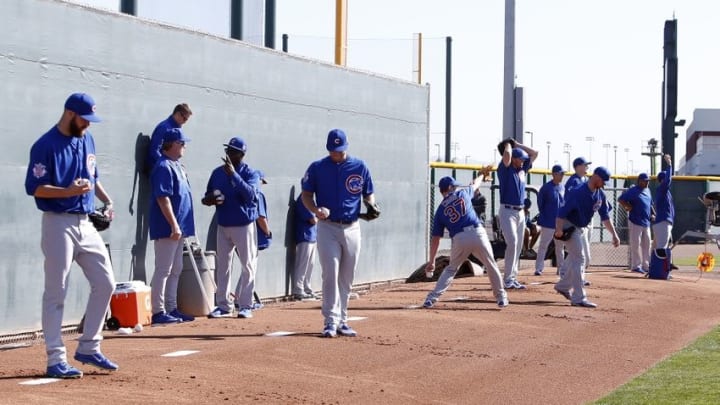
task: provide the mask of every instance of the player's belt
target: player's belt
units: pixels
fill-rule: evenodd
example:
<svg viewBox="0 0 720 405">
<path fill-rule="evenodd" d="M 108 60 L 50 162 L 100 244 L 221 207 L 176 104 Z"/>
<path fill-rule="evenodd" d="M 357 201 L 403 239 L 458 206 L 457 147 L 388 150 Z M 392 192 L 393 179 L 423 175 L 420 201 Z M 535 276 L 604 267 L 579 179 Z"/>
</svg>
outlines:
<svg viewBox="0 0 720 405">
<path fill-rule="evenodd" d="M 517 206 L 505 204 L 504 206 L 505 208 L 514 210 L 519 211 L 523 209 L 523 207 L 521 206 Z"/>
<path fill-rule="evenodd" d="M 330 220 L 330 222 L 342 224 L 347 225 L 355 223 L 358 220 Z"/>
<path fill-rule="evenodd" d="M 469 231 L 474 232 L 479 226 L 479 224 L 475 224 L 473 225 L 467 226 L 462 229 L 465 231 Z"/>
</svg>

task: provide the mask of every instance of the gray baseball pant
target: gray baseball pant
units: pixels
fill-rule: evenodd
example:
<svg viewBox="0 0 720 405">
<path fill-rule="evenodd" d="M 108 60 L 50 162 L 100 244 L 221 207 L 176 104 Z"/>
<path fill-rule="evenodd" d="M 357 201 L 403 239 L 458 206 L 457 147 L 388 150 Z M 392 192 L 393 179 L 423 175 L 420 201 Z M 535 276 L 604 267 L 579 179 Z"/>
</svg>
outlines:
<svg viewBox="0 0 720 405">
<path fill-rule="evenodd" d="M 318 255 L 322 271 L 322 314 L 326 325 L 337 325 L 347 322 L 347 313 L 349 298 L 361 247 L 361 229 L 358 221 L 348 224 L 342 224 L 323 220 L 318 223 L 317 245 Z"/>
<path fill-rule="evenodd" d="M 550 243 L 554 238 L 555 228 L 543 227 L 541 229 L 540 238 L 536 262 L 535 268 L 536 272 L 543 272 L 545 263 L 545 259 Z M 555 240 L 555 245 L 554 243 L 557 266 L 558 269 L 561 268 L 564 261 L 564 242 L 560 240 Z"/>
<path fill-rule="evenodd" d="M 115 286 L 115 281 L 109 256 L 103 240 L 85 214 L 75 214 L 44 212 L 42 217 L 41 234 L 41 248 L 44 255 L 44 291 L 42 301 L 42 325 L 46 349 L 48 367 L 67 361 L 67 352 L 62 340 L 61 330 L 65 300 L 68 286 L 67 282 L 72 262 L 77 262 L 90 285 L 90 294 L 87 304 L 83 329 L 83 333 L 80 337 L 77 352 L 83 354 L 94 354 L 100 352 L 101 333 L 105 315 Z"/>
<path fill-rule="evenodd" d="M 428 294 L 427 298 L 432 299 L 436 299 L 442 295 L 450 286 L 456 274 L 458 269 L 471 253 L 482 262 L 490 280 L 494 296 L 497 301 L 507 296 L 498 267 L 493 257 L 492 248 L 485 230 L 482 226 L 476 228 L 472 227 L 466 227 L 464 231 L 457 234 L 452 238 L 451 247 L 450 261 L 441 274 L 434 289 Z"/>
<path fill-rule="evenodd" d="M 650 227 L 642 226 L 629 222 L 629 237 L 631 257 L 631 270 L 640 267 L 646 272 L 649 270 L 650 250 Z"/>
<path fill-rule="evenodd" d="M 525 216 L 523 210 L 515 210 L 501 205 L 499 212 L 500 227 L 506 244 L 506 248 L 504 258 L 505 269 L 504 270 L 504 281 L 506 284 L 516 279 L 519 271 L 519 258 L 521 253 L 525 226 Z"/>
<path fill-rule="evenodd" d="M 184 237 L 176 241 L 169 238 L 162 238 L 154 241 L 155 259 L 155 268 L 151 283 L 151 302 L 153 315 L 163 311 L 168 313 L 177 308 L 177 294 L 179 279 L 183 269 L 183 255 Z"/>
<path fill-rule="evenodd" d="M 295 254 L 295 259 L 293 275 L 293 283 L 292 294 L 301 295 L 304 293 L 309 294 L 313 293 L 311 286 L 311 278 L 315 260 L 317 253 L 317 242 L 305 242 L 296 243 Z"/>
<path fill-rule="evenodd" d="M 571 294 L 571 303 L 579 303 L 586 299 L 586 294 L 584 288 L 585 254 L 584 244 L 587 244 L 585 234 L 588 228 L 582 228 L 576 227 L 569 240 L 564 242 L 568 255 L 563 264 L 563 268 L 560 272 L 561 277 L 554 287 L 561 291 L 569 291 Z"/>
</svg>

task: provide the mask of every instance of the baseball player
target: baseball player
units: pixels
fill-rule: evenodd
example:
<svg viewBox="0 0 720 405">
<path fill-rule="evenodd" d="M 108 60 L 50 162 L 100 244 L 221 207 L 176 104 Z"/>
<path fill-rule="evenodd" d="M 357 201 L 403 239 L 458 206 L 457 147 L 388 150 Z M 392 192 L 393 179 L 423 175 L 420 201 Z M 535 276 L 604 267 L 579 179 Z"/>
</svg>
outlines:
<svg viewBox="0 0 720 405">
<path fill-rule="evenodd" d="M 186 137 L 180 128 L 170 128 L 164 134 L 161 148 L 162 154 L 150 174 L 152 193 L 149 215 L 149 237 L 154 241 L 155 259 L 155 268 L 151 284 L 152 325 L 194 321 L 194 317 L 179 311 L 177 307 L 177 291 L 180 275 L 183 269 L 183 256 L 184 238 L 195 235 L 193 206 L 190 185 L 185 171 L 179 160 L 184 155 L 186 144 L 191 140 Z"/>
<path fill-rule="evenodd" d="M 37 208 L 43 212 L 41 228 L 41 246 L 44 257 L 44 291 L 42 301 L 42 324 L 47 356 L 47 376 L 55 378 L 80 378 L 84 373 L 67 363 L 67 352 L 62 340 L 61 330 L 64 304 L 68 285 L 67 281 L 72 261 L 77 261 L 90 285 L 90 293 L 85 314 L 84 328 L 74 357 L 76 361 L 110 371 L 117 370 L 118 365 L 106 358 L 100 351 L 101 334 L 105 313 L 115 287 L 115 281 L 111 264 L 103 239 L 88 219 L 88 214 L 94 211 L 94 202 L 96 195 L 108 207 L 112 207 L 112 201 L 102 185 L 97 167 L 94 138 L 87 130 L 91 122 L 100 122 L 100 118 L 95 114 L 95 102 L 89 94 L 75 93 L 67 98 L 62 115 L 58 123 L 38 139 L 31 148 L 25 183 L 27 195 L 34 196 Z"/>
<path fill-rule="evenodd" d="M 519 263 L 525 226 L 524 201 L 526 197 L 525 185 L 527 172 L 538 155 L 538 151 L 514 141 L 515 147 L 511 147 L 510 142 L 505 143 L 502 160 L 497 169 L 500 193 L 499 223 L 506 243 L 506 248 L 504 257 L 505 265 L 504 277 L 505 289 L 526 289 L 524 285 L 517 281 L 517 276 L 519 268 Z"/>
<path fill-rule="evenodd" d="M 189 119 L 192 114 L 192 112 L 186 102 L 175 106 L 173 112 L 169 117 L 157 124 L 150 138 L 150 144 L 146 161 L 147 168 L 150 172 L 162 155 L 161 147 L 163 142 L 163 137 L 167 130 L 175 128 L 181 128 Z"/>
<path fill-rule="evenodd" d="M 311 277 L 317 250 L 317 226 L 318 220 L 316 216 L 306 208 L 302 201 L 301 195 L 295 200 L 295 240 L 296 244 L 295 251 L 295 261 L 294 265 L 292 293 L 295 300 L 317 299 L 311 287 Z"/>
<path fill-rule="evenodd" d="M 373 184 L 369 169 L 363 160 L 347 155 L 348 143 L 346 133 L 340 129 L 333 129 L 328 134 L 326 146 L 329 155 L 310 164 L 302 180 L 302 201 L 306 208 L 320 219 L 317 231 L 317 248 L 322 271 L 322 313 L 325 325 L 321 336 L 331 338 L 340 334 L 344 336 L 356 336 L 356 331 L 347 324 L 347 310 L 352 285 L 361 247 L 361 230 L 358 221 L 362 199 L 370 204 L 375 204 Z"/>
<path fill-rule="evenodd" d="M 588 161 L 583 157 L 577 157 L 573 162 L 574 173 L 568 179 L 565 184 L 565 192 L 582 185 L 587 181 L 587 174 L 588 166 L 592 164 L 592 162 Z M 586 242 L 583 246 L 586 249 L 584 253 L 585 261 L 585 269 L 589 266 L 591 258 L 590 245 L 590 232 L 592 229 L 592 219 L 587 233 L 585 234 Z M 589 280 L 584 280 L 584 285 L 588 286 L 591 284 Z M 584 277 L 587 276 L 583 272 Z"/>
<path fill-rule="evenodd" d="M 538 276 L 542 275 L 544 269 L 545 259 L 549 245 L 553 239 L 555 229 L 556 219 L 559 207 L 563 203 L 565 191 L 561 183 L 564 175 L 564 170 L 561 165 L 553 165 L 551 172 L 552 179 L 544 184 L 539 190 L 537 200 L 539 215 L 537 223 L 541 227 L 539 247 L 535 267 L 535 275 Z M 564 243 L 560 240 L 555 240 L 555 253 L 557 264 L 557 268 L 560 269 L 564 260 Z"/>
<path fill-rule="evenodd" d="M 258 242 L 258 250 L 265 250 L 272 244 L 272 232 L 269 227 L 267 208 L 266 198 L 260 187 L 258 185 L 257 194 L 258 217 L 256 223 L 257 228 L 256 231 Z M 257 170 L 258 179 L 260 180 L 259 185 L 265 185 L 267 182 L 263 171 Z"/>
<path fill-rule="evenodd" d="M 613 247 L 619 246 L 619 239 L 609 216 L 610 207 L 602 189 L 604 185 L 610 178 L 610 171 L 600 166 L 595 169 L 590 179 L 582 185 L 572 189 L 565 194 L 564 201 L 559 208 L 555 226 L 554 238 L 560 239 L 569 233 L 565 244 L 568 255 L 563 264 L 563 268 L 560 272 L 561 277 L 554 287 L 557 292 L 571 301 L 571 305 L 592 308 L 598 306 L 588 300 L 583 286 L 585 263 L 584 254 L 585 250 L 583 245 L 587 243 L 585 234 L 595 212 L 598 212 L 605 227 L 613 236 Z M 569 231 L 574 227 L 573 232 Z"/>
<path fill-rule="evenodd" d="M 480 259 L 484 266 L 490 279 L 494 296 L 499 307 L 506 307 L 509 303 L 501 278 L 499 270 L 492 253 L 492 248 L 482 222 L 473 209 L 469 209 L 471 205 L 471 197 L 480 186 L 483 176 L 477 177 L 470 186 L 464 187 L 452 177 L 446 176 L 439 181 L 439 189 L 443 198 L 436 211 L 434 218 L 426 273 L 430 274 L 435 268 L 435 261 L 440 241 L 446 228 L 452 241 L 450 260 L 440 276 L 435 287 L 427 296 L 423 304 L 423 308 L 431 308 L 442 294 L 448 289 L 454 278 L 459 267 L 471 254 Z"/>
<path fill-rule="evenodd" d="M 223 160 L 224 164 L 213 170 L 208 181 L 206 193 L 202 201 L 204 205 L 215 206 L 218 225 L 217 229 L 216 276 L 217 287 L 216 294 L 216 308 L 209 314 L 209 318 L 215 318 L 232 316 L 232 304 L 229 300 L 233 248 L 237 251 L 240 268 L 240 275 L 236 289 L 235 297 L 238 310 L 237 318 L 252 318 L 254 284 L 257 265 L 258 249 L 257 227 L 255 222 L 258 218 L 258 199 L 257 195 L 260 181 L 258 173 L 242 161 L 248 149 L 245 141 L 239 137 L 234 137 L 224 144 L 226 156 Z"/>
<path fill-rule="evenodd" d="M 665 154 L 663 158 L 667 164 L 666 169 L 657 174 L 657 179 L 659 184 L 656 190 L 656 196 L 655 200 L 656 214 L 652 230 L 654 234 L 654 249 L 664 249 L 668 248 L 673 226 L 675 213 L 673 198 L 670 192 L 670 185 L 672 182 L 672 160 L 670 154 Z"/>
<path fill-rule="evenodd" d="M 649 176 L 645 173 L 640 173 L 636 184 L 623 192 L 618 198 L 618 202 L 628 213 L 629 237 L 629 241 L 631 256 L 631 271 L 636 273 L 645 274 L 649 271 L 650 249 L 650 226 L 653 219 L 652 197 L 649 188 L 648 190 Z"/>
</svg>

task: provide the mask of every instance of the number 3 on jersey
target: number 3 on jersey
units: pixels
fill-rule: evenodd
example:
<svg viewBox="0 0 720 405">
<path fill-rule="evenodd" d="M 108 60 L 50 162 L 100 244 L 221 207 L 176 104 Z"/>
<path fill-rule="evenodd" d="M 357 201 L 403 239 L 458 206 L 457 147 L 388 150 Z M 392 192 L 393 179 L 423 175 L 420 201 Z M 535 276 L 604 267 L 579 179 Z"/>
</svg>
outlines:
<svg viewBox="0 0 720 405">
<path fill-rule="evenodd" d="M 465 215 L 466 211 L 465 202 L 463 198 L 456 198 L 454 202 L 453 200 L 449 205 L 444 208 L 443 213 L 448 219 L 451 223 L 455 223 L 459 220 Z"/>
</svg>

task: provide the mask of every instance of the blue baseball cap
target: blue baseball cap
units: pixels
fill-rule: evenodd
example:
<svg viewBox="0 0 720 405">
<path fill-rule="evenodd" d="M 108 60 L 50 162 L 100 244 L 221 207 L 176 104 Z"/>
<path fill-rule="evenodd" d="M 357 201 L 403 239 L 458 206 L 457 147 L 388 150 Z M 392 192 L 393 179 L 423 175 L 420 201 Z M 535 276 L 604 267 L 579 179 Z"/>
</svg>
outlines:
<svg viewBox="0 0 720 405">
<path fill-rule="evenodd" d="M 247 150 L 247 146 L 245 142 L 242 138 L 238 137 L 232 137 L 227 144 L 222 144 L 227 148 L 229 148 L 234 150 L 239 151 L 245 154 Z"/>
<path fill-rule="evenodd" d="M 527 153 L 522 149 L 520 148 L 513 148 L 512 151 L 512 158 L 520 158 L 524 160 L 527 160 L 529 157 Z"/>
<path fill-rule="evenodd" d="M 577 157 L 573 162 L 573 167 L 575 167 L 579 165 L 589 165 L 593 162 L 589 161 L 588 161 L 583 157 Z"/>
<path fill-rule="evenodd" d="M 610 179 L 611 175 L 610 171 L 607 168 L 600 166 L 594 170 L 593 174 L 598 175 L 602 180 L 606 182 Z"/>
<path fill-rule="evenodd" d="M 564 173 L 565 171 L 561 165 L 557 164 L 552 167 L 552 173 Z"/>
<path fill-rule="evenodd" d="M 463 184 L 458 182 L 451 176 L 447 176 L 442 178 L 441 178 L 439 182 L 439 188 L 441 192 L 443 192 L 447 191 L 450 187 L 451 186 L 460 186 Z"/>
<path fill-rule="evenodd" d="M 101 119 L 95 113 L 95 102 L 90 95 L 83 93 L 72 93 L 65 102 L 64 108 L 77 114 L 84 119 L 91 122 L 101 122 Z"/>
<path fill-rule="evenodd" d="M 183 132 L 180 128 L 168 128 L 163 135 L 163 142 L 175 142 L 177 141 L 186 143 L 191 141 L 191 139 L 186 137 Z"/>
<path fill-rule="evenodd" d="M 647 173 L 640 173 L 638 177 L 638 180 L 645 181 L 649 181 L 649 177 Z"/>
<path fill-rule="evenodd" d="M 349 144 L 347 140 L 347 137 L 344 131 L 340 129 L 334 129 L 329 132 L 326 146 L 327 150 L 331 152 L 342 152 L 347 150 Z"/>
</svg>

